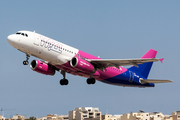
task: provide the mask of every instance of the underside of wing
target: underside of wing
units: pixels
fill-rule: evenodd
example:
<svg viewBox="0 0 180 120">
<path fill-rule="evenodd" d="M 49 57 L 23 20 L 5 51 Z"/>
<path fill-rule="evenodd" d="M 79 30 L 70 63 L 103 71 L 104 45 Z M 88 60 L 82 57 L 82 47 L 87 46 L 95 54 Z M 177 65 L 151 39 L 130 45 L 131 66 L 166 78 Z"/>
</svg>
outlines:
<svg viewBox="0 0 180 120">
<path fill-rule="evenodd" d="M 173 82 L 170 80 L 163 80 L 149 79 L 142 79 L 139 81 L 143 84 L 148 83 L 164 83 Z"/>
<path fill-rule="evenodd" d="M 117 68 L 119 68 L 119 66 L 133 65 L 137 67 L 138 67 L 138 64 L 141 64 L 149 62 L 162 61 L 162 59 L 150 58 L 146 58 L 144 59 L 88 59 L 87 61 L 96 65 L 96 67 L 100 69 L 101 67 L 101 69 L 105 69 L 105 68 L 113 66 Z"/>
</svg>

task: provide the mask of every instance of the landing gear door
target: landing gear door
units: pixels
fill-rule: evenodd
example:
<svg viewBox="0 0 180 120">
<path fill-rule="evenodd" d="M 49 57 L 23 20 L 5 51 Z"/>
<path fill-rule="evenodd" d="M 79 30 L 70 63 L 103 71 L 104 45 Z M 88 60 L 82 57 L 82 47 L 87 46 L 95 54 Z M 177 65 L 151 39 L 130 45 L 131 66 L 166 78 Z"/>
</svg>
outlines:
<svg viewBox="0 0 180 120">
<path fill-rule="evenodd" d="M 38 35 L 34 33 L 34 45 L 40 46 L 39 45 L 40 40 Z"/>
</svg>

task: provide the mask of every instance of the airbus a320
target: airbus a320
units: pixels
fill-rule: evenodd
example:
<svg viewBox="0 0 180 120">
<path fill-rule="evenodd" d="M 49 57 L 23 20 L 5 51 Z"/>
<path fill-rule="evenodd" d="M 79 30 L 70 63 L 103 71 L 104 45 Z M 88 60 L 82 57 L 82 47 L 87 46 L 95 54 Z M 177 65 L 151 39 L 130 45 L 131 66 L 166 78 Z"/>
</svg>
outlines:
<svg viewBox="0 0 180 120">
<path fill-rule="evenodd" d="M 159 59 L 155 58 L 157 53 L 156 50 L 151 49 L 139 59 L 102 59 L 87 53 L 65 44 L 42 35 L 35 32 L 27 31 L 18 31 L 17 33 L 9 35 L 7 39 L 10 45 L 26 54 L 26 58 L 23 62 L 24 65 L 29 65 L 29 60 L 28 62 L 30 56 L 35 56 L 41 60 L 31 60 L 30 67 L 32 70 L 42 74 L 49 75 L 54 75 L 56 71 L 60 72 L 63 76 L 63 79 L 59 80 L 61 85 L 68 85 L 69 81 L 66 78 L 66 73 L 74 75 L 82 76 L 87 78 L 87 84 L 93 84 L 97 81 L 113 85 L 133 87 L 154 87 L 156 83 L 160 83 L 173 82 L 170 80 L 166 80 L 148 79 L 148 76 L 154 61 L 163 61 L 163 58 Z M 121 66 L 132 65 L 129 69 L 125 68 Z"/>
</svg>

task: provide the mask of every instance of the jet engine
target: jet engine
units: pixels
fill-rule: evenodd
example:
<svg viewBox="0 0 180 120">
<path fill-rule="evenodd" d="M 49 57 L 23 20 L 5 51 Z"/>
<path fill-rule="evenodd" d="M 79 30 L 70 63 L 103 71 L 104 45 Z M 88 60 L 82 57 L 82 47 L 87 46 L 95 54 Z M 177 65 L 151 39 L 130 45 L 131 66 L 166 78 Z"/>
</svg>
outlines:
<svg viewBox="0 0 180 120">
<path fill-rule="evenodd" d="M 95 69 L 93 65 L 85 60 L 75 57 L 71 59 L 73 60 L 70 61 L 70 65 L 74 68 L 78 70 L 90 73 L 95 72 Z"/>
<path fill-rule="evenodd" d="M 41 61 L 37 60 L 33 60 L 30 65 L 30 66 L 32 70 L 42 74 L 48 75 L 52 75 L 52 77 L 55 73 L 55 69 L 54 69 L 49 65 Z"/>
</svg>

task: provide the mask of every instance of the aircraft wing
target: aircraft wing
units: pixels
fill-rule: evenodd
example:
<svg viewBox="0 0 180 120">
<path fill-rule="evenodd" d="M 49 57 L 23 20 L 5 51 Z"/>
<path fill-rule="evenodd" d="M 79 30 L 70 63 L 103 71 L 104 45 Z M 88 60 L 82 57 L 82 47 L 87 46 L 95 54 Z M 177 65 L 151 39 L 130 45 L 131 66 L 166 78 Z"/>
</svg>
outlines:
<svg viewBox="0 0 180 120">
<path fill-rule="evenodd" d="M 148 79 L 140 79 L 140 80 L 142 84 L 149 83 L 162 83 L 173 82 L 170 80 L 162 80 Z"/>
<path fill-rule="evenodd" d="M 161 61 L 162 63 L 163 59 L 162 57 L 162 59 L 152 58 L 145 58 L 141 59 L 87 59 L 87 61 L 91 63 L 96 65 L 96 68 L 101 69 L 99 70 L 107 69 L 105 68 L 113 66 L 119 69 L 119 66 L 133 65 L 137 67 L 138 67 L 138 64 L 141 64 L 149 62 Z"/>
</svg>

